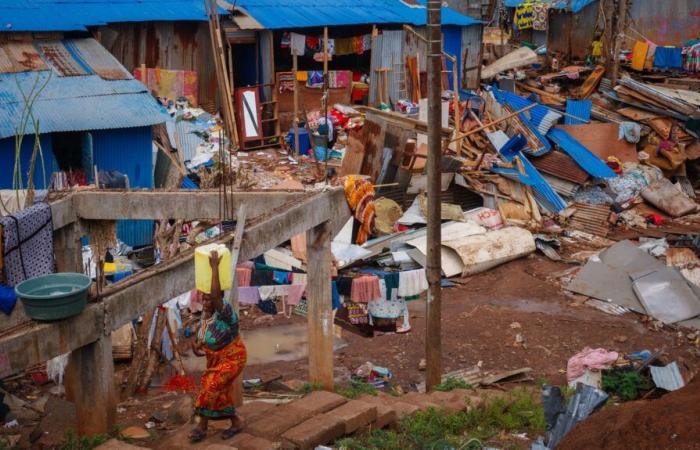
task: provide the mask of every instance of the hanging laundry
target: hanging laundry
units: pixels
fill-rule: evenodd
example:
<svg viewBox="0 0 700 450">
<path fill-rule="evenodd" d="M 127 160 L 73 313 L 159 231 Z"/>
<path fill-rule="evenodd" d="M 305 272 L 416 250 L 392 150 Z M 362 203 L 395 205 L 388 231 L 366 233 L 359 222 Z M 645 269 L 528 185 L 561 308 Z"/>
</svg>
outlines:
<svg viewBox="0 0 700 450">
<path fill-rule="evenodd" d="M 532 3 L 525 3 L 515 8 L 514 21 L 515 25 L 518 30 L 522 30 L 529 29 L 533 28 L 534 16 L 534 9 Z"/>
<path fill-rule="evenodd" d="M 649 50 L 649 46 L 647 42 L 641 41 L 637 41 L 634 46 L 632 55 L 631 68 L 634 70 L 640 71 L 644 70 L 646 58 Z"/>
<path fill-rule="evenodd" d="M 700 73 L 700 43 L 697 43 L 689 47 L 684 48 L 685 60 L 684 69 L 689 72 L 696 73 Z"/>
<path fill-rule="evenodd" d="M 307 274 L 297 273 L 292 273 L 292 284 L 295 285 L 307 285 L 307 278 L 308 278 Z"/>
<path fill-rule="evenodd" d="M 273 295 L 275 286 L 269 285 L 265 285 L 267 286 L 258 286 L 258 289 L 261 301 L 265 301 L 270 299 Z"/>
<path fill-rule="evenodd" d="M 306 83 L 307 87 L 312 88 L 323 88 L 323 71 L 308 71 L 307 79 Z"/>
<path fill-rule="evenodd" d="M 280 46 L 282 48 L 286 48 L 290 47 L 291 39 L 291 34 L 295 34 L 294 33 L 284 32 L 281 39 Z"/>
<path fill-rule="evenodd" d="M 346 199 L 350 208 L 353 212 L 354 216 L 361 224 L 356 240 L 357 245 L 361 245 L 366 242 L 373 231 L 375 218 L 374 195 L 375 194 L 373 185 L 369 180 L 356 176 L 351 175 L 346 177 L 344 184 L 344 188 Z"/>
<path fill-rule="evenodd" d="M 392 291 L 396 290 L 398 294 L 398 291 L 400 279 L 400 275 L 397 271 L 393 273 L 387 273 L 384 277 L 384 281 L 386 285 L 386 299 L 389 300 L 392 298 Z"/>
<path fill-rule="evenodd" d="M 667 70 L 672 69 L 681 69 L 683 65 L 682 60 L 682 49 L 675 47 L 657 47 L 654 62 L 654 67 Z"/>
<path fill-rule="evenodd" d="M 257 303 L 257 307 L 263 312 L 267 314 L 274 315 L 278 314 L 277 313 L 277 308 L 275 302 L 271 300 L 264 300 Z"/>
<path fill-rule="evenodd" d="M 334 89 L 339 88 L 345 88 L 349 87 L 351 80 L 351 71 L 342 70 L 340 71 L 329 71 L 329 87 Z"/>
<path fill-rule="evenodd" d="M 4 232 L 4 252 L 6 280 L 9 286 L 13 287 L 25 280 L 54 272 L 53 241 L 53 234 L 51 208 L 47 203 L 39 203 L 14 214 L 0 218 L 0 224 Z"/>
<path fill-rule="evenodd" d="M 273 274 L 273 279 L 275 283 L 280 284 L 291 284 L 291 280 L 292 276 L 290 272 L 278 271 L 274 271 Z"/>
<path fill-rule="evenodd" d="M 237 283 L 239 287 L 246 287 L 250 286 L 251 279 L 252 275 L 252 269 L 243 267 L 236 267 L 236 277 Z"/>
<path fill-rule="evenodd" d="M 534 30 L 539 31 L 546 31 L 548 28 L 548 16 L 550 5 L 545 3 L 536 3 L 532 5 L 533 11 L 533 19 L 532 26 Z"/>
<path fill-rule="evenodd" d="M 362 275 L 354 278 L 352 282 L 351 295 L 352 301 L 356 303 L 367 303 L 380 297 L 381 295 L 378 276 L 373 275 Z"/>
<path fill-rule="evenodd" d="M 256 269 L 252 271 L 251 280 L 251 285 L 256 286 L 263 286 L 270 285 L 274 284 L 273 271 L 269 270 L 262 270 Z"/>
<path fill-rule="evenodd" d="M 428 289 L 428 285 L 426 276 L 425 269 L 418 269 L 416 270 L 400 272 L 398 294 L 401 297 L 409 297 L 421 294 L 423 292 Z"/>
<path fill-rule="evenodd" d="M 320 45 L 320 41 L 319 37 L 307 36 L 306 39 L 306 51 L 310 53 L 314 53 L 318 51 Z"/>
<path fill-rule="evenodd" d="M 297 79 L 295 77 L 293 72 L 278 72 L 277 76 L 278 80 L 278 89 L 280 94 L 287 92 L 293 92 L 296 84 Z M 304 72 L 297 72 L 300 73 L 306 73 Z"/>
<path fill-rule="evenodd" d="M 306 46 L 306 36 L 292 32 L 290 35 L 290 47 L 292 55 L 303 56 L 305 52 Z"/>
<path fill-rule="evenodd" d="M 362 36 L 362 47 L 363 53 L 371 50 L 371 34 L 366 34 Z"/>
<path fill-rule="evenodd" d="M 299 304 L 306 289 L 306 285 L 296 284 L 284 286 L 287 291 L 287 296 L 286 303 L 289 305 L 295 306 Z"/>
<path fill-rule="evenodd" d="M 258 287 L 238 287 L 238 300 L 240 304 L 256 304 L 260 301 L 260 296 Z"/>
<path fill-rule="evenodd" d="M 353 38 L 336 38 L 335 41 L 335 55 L 339 56 L 348 55 L 355 53 L 355 50 L 353 44 Z"/>
</svg>

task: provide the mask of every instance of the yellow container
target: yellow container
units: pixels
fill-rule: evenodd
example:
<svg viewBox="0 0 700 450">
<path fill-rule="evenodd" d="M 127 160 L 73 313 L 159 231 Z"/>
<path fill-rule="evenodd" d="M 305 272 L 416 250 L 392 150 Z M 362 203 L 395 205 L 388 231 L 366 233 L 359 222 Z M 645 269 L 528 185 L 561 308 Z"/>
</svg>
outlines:
<svg viewBox="0 0 700 450">
<path fill-rule="evenodd" d="M 231 256 L 230 251 L 224 244 L 210 244 L 198 247 L 195 251 L 195 282 L 197 290 L 207 293 L 211 293 L 212 272 L 209 259 L 211 252 L 215 250 L 219 256 L 219 278 L 222 291 L 230 289 L 232 285 L 231 270 Z"/>
</svg>

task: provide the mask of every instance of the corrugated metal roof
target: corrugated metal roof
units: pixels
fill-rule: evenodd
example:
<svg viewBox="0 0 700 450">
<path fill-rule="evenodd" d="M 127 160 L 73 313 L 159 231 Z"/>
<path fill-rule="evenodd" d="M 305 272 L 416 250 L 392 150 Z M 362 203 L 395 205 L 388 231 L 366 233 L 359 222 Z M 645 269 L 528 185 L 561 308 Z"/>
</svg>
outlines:
<svg viewBox="0 0 700 450">
<path fill-rule="evenodd" d="M 60 31 L 83 30 L 87 27 L 121 22 L 166 21 L 207 21 L 203 0 L 39 0 L 0 0 L 0 9 L 2 13 L 0 21 L 5 31 Z"/>
<path fill-rule="evenodd" d="M 297 0 L 293 2 L 282 0 L 244 0 L 236 3 L 237 9 L 246 13 L 267 29 L 283 29 L 328 26 L 371 24 L 403 24 L 426 25 L 427 11 L 422 1 L 420 5 L 410 5 L 399 0 L 337 0 L 327 4 L 313 0 Z M 459 13 L 443 6 L 441 18 L 443 25 L 451 25 L 468 26 L 482 23 L 477 20 Z"/>
<path fill-rule="evenodd" d="M 570 219 L 569 224 L 571 228 L 584 231 L 596 235 L 606 237 L 609 231 L 609 224 L 608 220 L 611 212 L 610 206 L 606 205 L 596 205 L 581 203 L 575 203 L 572 207 L 576 210 Z"/>
<path fill-rule="evenodd" d="M 91 38 L 66 41 L 42 41 L 36 45 L 48 70 L 40 70 L 17 73 L 0 73 L 0 139 L 13 136 L 17 133 L 22 116 L 26 109 L 24 98 L 34 89 L 44 86 L 33 106 L 34 117 L 39 121 L 39 131 L 43 133 L 54 132 L 125 128 L 147 126 L 165 122 L 168 117 L 164 110 L 148 92 L 147 88 L 140 82 L 132 78 L 125 69 L 110 57 L 108 52 Z M 90 64 L 95 64 L 97 70 L 111 76 L 119 74 L 130 79 L 106 80 L 94 74 Z M 35 133 L 31 122 L 24 133 Z M 7 43 L 11 48 L 15 43 Z"/>
<path fill-rule="evenodd" d="M 602 178 L 614 178 L 618 176 L 603 161 L 565 131 L 559 128 L 552 128 L 547 135 L 552 141 L 570 156 L 587 172 L 595 177 Z"/>
<path fill-rule="evenodd" d="M 586 172 L 569 156 L 559 151 L 553 151 L 540 157 L 532 158 L 532 162 L 535 167 L 542 172 L 580 185 L 584 184 L 590 179 L 590 175 Z"/>
</svg>

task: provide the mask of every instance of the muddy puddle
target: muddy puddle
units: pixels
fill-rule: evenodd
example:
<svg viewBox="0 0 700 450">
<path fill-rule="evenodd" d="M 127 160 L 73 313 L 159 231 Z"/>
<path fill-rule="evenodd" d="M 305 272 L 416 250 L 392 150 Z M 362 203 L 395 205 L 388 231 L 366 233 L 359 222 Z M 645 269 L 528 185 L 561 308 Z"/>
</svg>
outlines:
<svg viewBox="0 0 700 450">
<path fill-rule="evenodd" d="M 304 358 L 308 356 L 307 345 L 308 341 L 307 334 L 307 326 L 303 324 L 295 324 L 250 330 L 245 330 L 241 332 L 248 354 L 247 366 L 283 361 L 291 361 Z M 205 358 L 199 358 L 190 352 L 182 359 L 187 372 L 200 372 L 205 370 L 206 366 Z M 347 342 L 337 337 L 334 341 L 334 351 L 347 346 Z"/>
</svg>

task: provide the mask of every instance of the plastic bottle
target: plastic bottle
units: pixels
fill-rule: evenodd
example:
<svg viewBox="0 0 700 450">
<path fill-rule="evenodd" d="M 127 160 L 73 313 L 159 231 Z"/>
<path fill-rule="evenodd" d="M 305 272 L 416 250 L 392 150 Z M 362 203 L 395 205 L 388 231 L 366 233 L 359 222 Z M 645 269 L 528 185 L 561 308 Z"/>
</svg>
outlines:
<svg viewBox="0 0 700 450">
<path fill-rule="evenodd" d="M 219 278 L 222 291 L 231 288 L 232 284 L 230 263 L 231 265 L 231 255 L 229 250 L 224 244 L 210 244 L 198 247 L 195 251 L 195 284 L 197 289 L 202 292 L 207 293 L 211 293 L 212 272 L 209 259 L 211 252 L 216 250 L 219 256 Z"/>
</svg>

